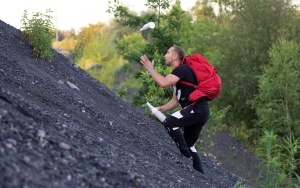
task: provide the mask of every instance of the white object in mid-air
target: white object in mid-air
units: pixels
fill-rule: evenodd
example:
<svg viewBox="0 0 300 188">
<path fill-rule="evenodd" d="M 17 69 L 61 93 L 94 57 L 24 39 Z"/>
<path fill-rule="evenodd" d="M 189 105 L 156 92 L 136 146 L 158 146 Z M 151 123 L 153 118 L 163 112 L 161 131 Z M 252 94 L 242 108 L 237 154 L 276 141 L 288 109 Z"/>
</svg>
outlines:
<svg viewBox="0 0 300 188">
<path fill-rule="evenodd" d="M 150 22 L 146 24 L 139 30 L 142 31 L 149 30 L 150 29 L 154 29 L 155 27 L 155 23 L 154 22 Z"/>
</svg>

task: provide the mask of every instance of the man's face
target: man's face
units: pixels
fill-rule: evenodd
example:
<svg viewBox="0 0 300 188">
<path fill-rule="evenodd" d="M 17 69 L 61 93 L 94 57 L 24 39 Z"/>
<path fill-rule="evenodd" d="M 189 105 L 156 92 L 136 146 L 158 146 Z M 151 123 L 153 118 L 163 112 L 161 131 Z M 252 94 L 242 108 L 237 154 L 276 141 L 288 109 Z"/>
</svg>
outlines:
<svg viewBox="0 0 300 188">
<path fill-rule="evenodd" d="M 174 55 L 174 49 L 172 46 L 167 52 L 164 57 L 165 61 L 165 64 L 169 66 L 174 60 L 175 56 Z"/>
</svg>

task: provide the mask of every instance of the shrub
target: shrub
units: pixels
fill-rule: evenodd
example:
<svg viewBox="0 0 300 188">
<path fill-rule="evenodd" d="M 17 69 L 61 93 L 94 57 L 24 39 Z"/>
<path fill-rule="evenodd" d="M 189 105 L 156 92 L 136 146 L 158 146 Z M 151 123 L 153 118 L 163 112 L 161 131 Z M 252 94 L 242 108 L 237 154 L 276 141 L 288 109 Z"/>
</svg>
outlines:
<svg viewBox="0 0 300 188">
<path fill-rule="evenodd" d="M 292 137 L 281 138 L 276 135 L 273 131 L 269 131 L 264 128 L 264 134 L 260 141 L 260 144 L 258 148 L 258 154 L 262 161 L 260 176 L 258 179 L 258 187 L 266 188 L 273 187 L 284 187 L 291 188 L 300 183 L 298 174 L 295 172 L 300 161 L 294 156 L 299 152 L 300 146 L 300 138 L 295 139 Z"/>
<path fill-rule="evenodd" d="M 22 25 L 21 30 L 23 34 L 33 48 L 34 54 L 35 52 L 36 57 L 44 58 L 49 60 L 51 59 L 53 55 L 51 49 L 52 51 L 52 41 L 54 38 L 54 29 L 53 25 L 51 21 L 52 16 L 49 15 L 49 13 L 53 12 L 49 9 L 47 9 L 45 14 L 39 12 L 33 13 L 32 18 L 29 18 L 26 9 L 24 12 L 23 17 L 21 21 Z"/>
</svg>

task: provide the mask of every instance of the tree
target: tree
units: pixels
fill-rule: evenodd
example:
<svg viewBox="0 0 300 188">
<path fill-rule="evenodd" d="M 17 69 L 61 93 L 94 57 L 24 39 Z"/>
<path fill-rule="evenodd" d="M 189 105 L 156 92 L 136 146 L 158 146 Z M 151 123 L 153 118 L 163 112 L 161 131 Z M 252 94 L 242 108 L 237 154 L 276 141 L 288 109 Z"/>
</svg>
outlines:
<svg viewBox="0 0 300 188">
<path fill-rule="evenodd" d="M 170 7 L 170 2 L 173 0 L 147 0 L 147 1 L 146 5 L 151 8 L 157 11 L 155 12 L 158 12 L 158 16 L 157 20 L 158 24 L 156 25 L 160 26 L 160 20 L 161 12 L 162 8 L 164 10 Z"/>
<path fill-rule="evenodd" d="M 114 76 L 116 71 L 121 68 L 124 62 L 115 52 L 116 46 L 113 40 L 114 28 L 109 27 L 102 23 L 96 24 L 91 24 L 87 27 L 82 28 L 81 32 L 79 33 L 77 45 L 75 49 L 75 55 L 77 55 L 75 59 L 76 63 L 94 77 L 106 85 L 107 87 L 112 88 L 115 80 Z"/>
<path fill-rule="evenodd" d="M 292 35 L 286 31 L 294 28 L 292 25 L 297 17 L 290 0 L 267 0 L 263 1 L 259 0 L 221 0 L 227 5 L 231 7 L 231 19 L 227 28 L 228 33 L 227 37 L 223 37 L 220 49 L 223 55 L 221 60 L 221 64 L 219 72 L 223 80 L 223 90 L 220 96 L 219 105 L 224 108 L 230 106 L 230 110 L 226 119 L 229 125 L 241 124 L 244 121 L 249 129 L 253 128 L 255 122 L 257 118 L 255 110 L 251 105 L 251 102 L 258 93 L 258 78 L 262 73 L 262 67 L 269 63 L 268 51 L 274 42 L 281 38 L 295 38 L 295 34 Z"/>
<path fill-rule="evenodd" d="M 148 11 L 141 16 L 138 16 L 136 12 L 131 11 L 126 7 L 120 4 L 119 0 L 114 0 L 114 2 L 113 4 L 110 0 L 109 5 L 107 12 L 112 13 L 113 13 L 116 21 L 117 22 L 121 25 L 130 27 L 136 30 L 137 30 L 143 25 L 151 20 L 152 21 L 157 21 L 157 19 L 156 12 L 152 10 L 153 11 Z"/>
<path fill-rule="evenodd" d="M 122 52 L 122 57 L 130 62 L 139 62 L 139 58 L 144 51 L 145 45 L 146 47 L 146 42 L 144 38 L 138 33 L 134 33 L 132 34 L 124 35 L 121 39 L 117 40 L 118 49 Z"/>
<path fill-rule="evenodd" d="M 89 24 L 89 26 L 87 27 L 82 27 L 80 32 L 77 37 L 77 43 L 75 47 L 74 51 L 72 51 L 73 56 L 73 60 L 74 62 L 78 62 L 81 57 L 82 59 L 84 49 L 87 44 L 95 38 L 93 37 L 97 36 L 99 39 L 100 31 L 105 25 L 104 23 L 99 23 L 97 24 Z"/>
<path fill-rule="evenodd" d="M 258 121 L 256 125 L 261 128 L 265 128 L 269 130 L 273 130 L 276 134 L 288 136 L 290 139 L 294 134 L 296 138 L 300 137 L 300 97 L 300 86 L 299 82 L 300 78 L 300 45 L 293 42 L 289 42 L 285 40 L 281 40 L 273 46 L 269 53 L 270 57 L 270 65 L 265 66 L 263 73 L 259 78 L 259 92 L 256 98 L 256 101 L 254 106 L 258 115 Z"/>
</svg>

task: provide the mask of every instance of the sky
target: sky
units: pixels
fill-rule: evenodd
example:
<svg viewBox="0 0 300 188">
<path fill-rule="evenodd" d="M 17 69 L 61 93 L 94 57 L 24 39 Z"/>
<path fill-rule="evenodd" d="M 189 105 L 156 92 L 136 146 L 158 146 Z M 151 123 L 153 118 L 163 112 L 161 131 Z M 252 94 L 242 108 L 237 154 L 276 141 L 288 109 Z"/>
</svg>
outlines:
<svg viewBox="0 0 300 188">
<path fill-rule="evenodd" d="M 20 29 L 22 25 L 20 22 L 23 16 L 24 10 L 28 11 L 30 18 L 33 12 L 38 12 L 45 13 L 46 9 L 50 9 L 54 12 L 50 15 L 53 17 L 52 22 L 55 28 L 57 28 L 60 30 L 64 30 L 75 29 L 75 31 L 79 31 L 81 27 L 85 27 L 91 24 L 95 24 L 99 22 L 109 23 L 109 20 L 113 18 L 113 14 L 110 14 L 106 12 L 108 8 L 108 0 L 8 0 L 0 6 L 0 19 L 8 24 L 13 26 L 18 29 Z M 146 10 L 147 6 L 144 6 L 146 0 L 118 0 L 121 2 L 131 10 L 138 12 L 142 10 Z M 196 0 L 181 0 L 181 5 L 184 10 L 188 10 L 195 4 Z M 293 2 L 300 5 L 300 0 L 293 0 Z"/>
<path fill-rule="evenodd" d="M 31 18 L 32 13 L 37 12 L 46 13 L 46 9 L 50 9 L 54 12 L 50 15 L 53 17 L 52 22 L 55 28 L 57 27 L 60 30 L 68 30 L 74 28 L 77 32 L 82 27 L 88 26 L 90 24 L 95 24 L 99 22 L 109 23 L 109 20 L 113 18 L 113 14 L 107 13 L 108 5 L 108 0 L 8 0 L 0 6 L 0 19 L 8 24 L 13 26 L 18 29 L 20 29 L 22 25 L 21 21 L 24 11 L 24 10 L 28 10 L 29 18 Z M 146 10 L 147 7 L 145 6 L 146 0 L 119 0 L 122 4 L 126 6 L 131 10 L 138 12 L 142 10 Z M 182 9 L 188 10 L 195 4 L 196 0 L 182 0 Z"/>
</svg>

